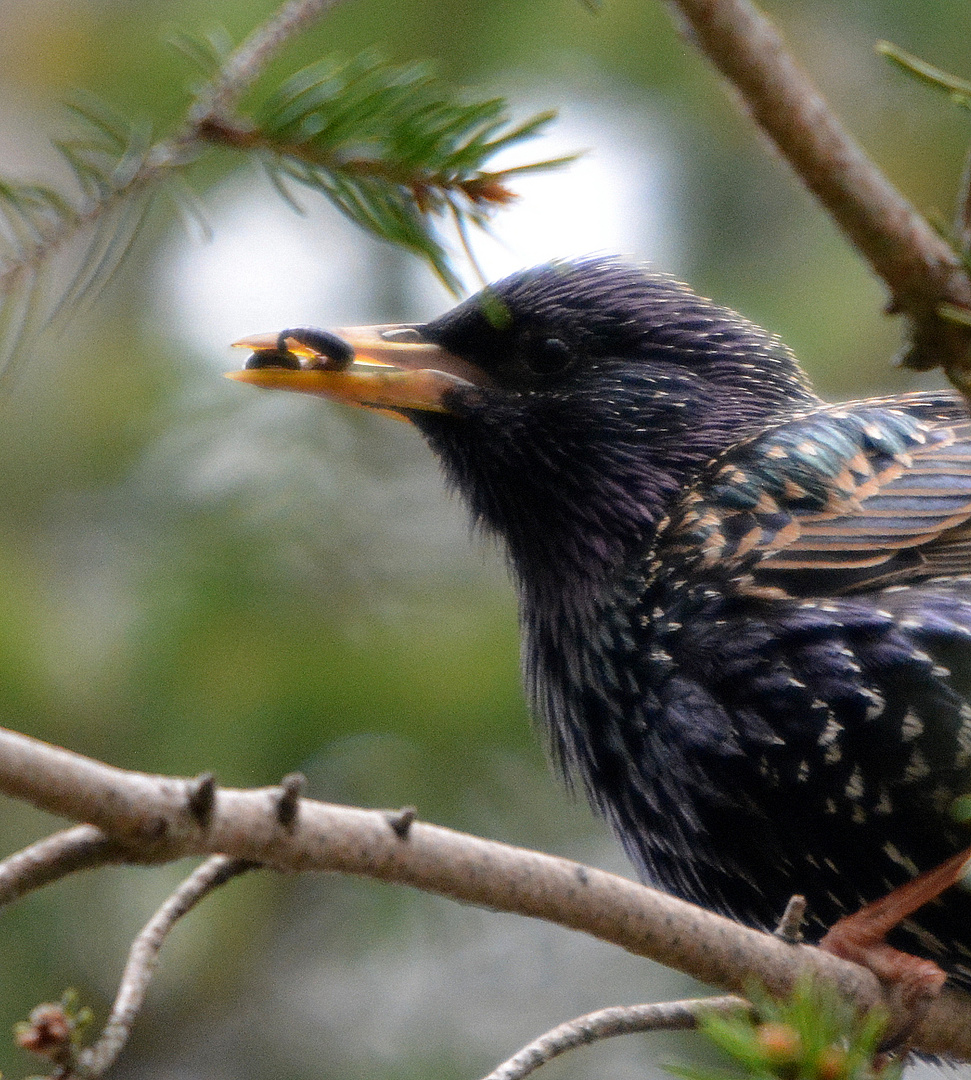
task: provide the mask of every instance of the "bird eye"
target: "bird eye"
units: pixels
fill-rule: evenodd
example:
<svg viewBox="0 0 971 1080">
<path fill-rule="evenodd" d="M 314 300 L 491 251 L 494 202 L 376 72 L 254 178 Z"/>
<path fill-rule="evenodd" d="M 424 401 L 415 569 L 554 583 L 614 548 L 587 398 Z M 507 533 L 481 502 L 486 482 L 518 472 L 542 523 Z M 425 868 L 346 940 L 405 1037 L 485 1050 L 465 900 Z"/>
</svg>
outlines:
<svg viewBox="0 0 971 1080">
<path fill-rule="evenodd" d="M 558 373 L 569 367 L 573 360 L 573 355 L 568 345 L 559 338 L 550 337 L 543 339 L 538 339 L 531 343 L 524 357 L 525 364 L 533 372 L 543 375 Z"/>
</svg>

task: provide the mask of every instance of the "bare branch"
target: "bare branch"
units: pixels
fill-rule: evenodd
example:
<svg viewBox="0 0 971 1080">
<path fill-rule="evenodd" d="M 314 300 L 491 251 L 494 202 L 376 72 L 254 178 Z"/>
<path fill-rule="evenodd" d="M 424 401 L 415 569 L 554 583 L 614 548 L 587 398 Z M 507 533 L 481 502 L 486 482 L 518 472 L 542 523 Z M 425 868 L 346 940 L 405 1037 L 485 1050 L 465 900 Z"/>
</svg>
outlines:
<svg viewBox="0 0 971 1080">
<path fill-rule="evenodd" d="M 254 867 L 254 863 L 218 855 L 210 858 L 193 872 L 163 904 L 144 927 L 132 944 L 113 1007 L 100 1038 L 81 1054 L 74 1074 L 85 1077 L 99 1077 L 112 1065 L 128 1040 L 132 1025 L 142 1007 L 147 990 L 153 976 L 164 940 L 177 921 L 190 911 L 205 896 L 234 877 Z M 72 1073 L 66 1072 L 61 1075 L 66 1080 Z"/>
<path fill-rule="evenodd" d="M 106 831 L 117 841 L 125 842 L 129 838 L 137 845 L 144 861 L 159 861 L 172 856 L 207 853 L 203 849 L 186 848 L 186 840 L 199 830 L 190 802 L 197 786 L 194 780 L 158 777 L 112 768 L 80 755 L 5 729 L 0 728 L 0 792 L 23 800 L 57 815 L 98 826 L 108 823 Z"/>
<path fill-rule="evenodd" d="M 969 329 L 938 316 L 942 304 L 971 308 L 971 286 L 955 252 L 884 176 L 831 111 L 817 88 L 789 53 L 773 25 L 747 0 L 668 0 L 689 24 L 699 47 L 737 90 L 751 114 L 890 290 L 890 311 L 907 314 L 912 326 L 912 343 L 904 362 L 918 370 L 943 365 L 964 390 L 967 384 Z"/>
<path fill-rule="evenodd" d="M 754 978 L 779 997 L 791 993 L 801 973 L 810 972 L 830 983 L 862 1012 L 880 1004 L 897 1019 L 871 972 L 809 946 L 790 944 L 621 877 L 572 862 L 415 821 L 402 837 L 389 821 L 387 812 L 340 807 L 303 798 L 291 827 L 279 821 L 280 787 L 249 791 L 218 789 L 207 825 L 200 827 L 188 804 L 193 782 L 120 770 L 0 728 L 0 790 L 54 813 L 86 820 L 139 851 L 140 861 L 161 861 L 185 855 L 217 853 L 287 871 L 339 871 L 412 886 L 468 903 L 538 918 L 581 931 L 677 969 L 729 993 L 743 993 Z M 957 1058 L 971 1058 L 971 997 L 950 990 L 934 1002 L 913 1040 L 918 1049 Z"/>
<path fill-rule="evenodd" d="M 187 788 L 186 794 L 188 809 L 199 826 L 204 827 L 208 824 L 215 801 L 216 787 L 216 779 L 214 774 L 210 772 L 204 772 L 193 779 Z"/>
<path fill-rule="evenodd" d="M 53 834 L 0 862 L 0 907 L 78 870 L 132 859 L 132 852 L 94 826 L 82 825 Z"/>
<path fill-rule="evenodd" d="M 521 1080 L 540 1067 L 569 1050 L 614 1036 L 649 1031 L 696 1029 L 700 1017 L 714 1013 L 732 1013 L 751 1010 L 751 1005 L 742 997 L 728 996 L 715 998 L 609 1007 L 575 1018 L 548 1031 L 530 1043 L 488 1075 L 484 1080 Z"/>
</svg>

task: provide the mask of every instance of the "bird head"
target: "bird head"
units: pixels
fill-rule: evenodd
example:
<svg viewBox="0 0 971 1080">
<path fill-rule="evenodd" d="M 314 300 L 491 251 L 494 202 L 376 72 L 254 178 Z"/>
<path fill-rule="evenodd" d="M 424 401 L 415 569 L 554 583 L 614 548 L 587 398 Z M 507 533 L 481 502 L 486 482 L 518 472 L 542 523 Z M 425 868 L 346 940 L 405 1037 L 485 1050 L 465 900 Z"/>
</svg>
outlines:
<svg viewBox="0 0 971 1080">
<path fill-rule="evenodd" d="M 737 441 L 818 402 L 790 351 L 775 337 L 733 312 L 701 297 L 673 278 L 613 259 L 591 258 L 579 261 L 547 264 L 512 276 L 480 292 L 441 317 L 423 325 L 356 328 L 334 332 L 294 331 L 248 339 L 237 344 L 256 350 L 247 369 L 229 376 L 259 386 L 316 394 L 405 417 L 421 431 L 442 462 L 449 481 L 464 496 L 476 520 L 503 537 L 519 580 L 527 588 L 564 590 L 603 580 L 617 563 L 643 546 L 678 495 L 708 461 Z"/>
</svg>

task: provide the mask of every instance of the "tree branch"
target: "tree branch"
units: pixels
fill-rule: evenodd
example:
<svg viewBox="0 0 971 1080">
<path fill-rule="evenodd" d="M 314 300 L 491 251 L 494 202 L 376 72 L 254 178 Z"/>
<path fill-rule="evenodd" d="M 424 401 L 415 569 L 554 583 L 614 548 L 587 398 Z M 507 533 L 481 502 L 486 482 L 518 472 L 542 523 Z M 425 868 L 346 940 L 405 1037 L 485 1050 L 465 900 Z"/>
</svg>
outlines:
<svg viewBox="0 0 971 1080">
<path fill-rule="evenodd" d="M 534 1040 L 488 1075 L 484 1080 L 522 1080 L 532 1072 L 569 1050 L 614 1036 L 650 1031 L 690 1030 L 696 1028 L 701 1017 L 715 1013 L 734 1013 L 752 1008 L 744 998 L 730 996 L 726 997 L 609 1007 L 581 1016 L 557 1026 Z"/>
<path fill-rule="evenodd" d="M 297 815 L 281 820 L 281 789 L 215 790 L 208 813 L 199 818 L 196 782 L 125 771 L 0 728 L 0 791 L 53 813 L 89 822 L 137 853 L 137 861 L 162 861 L 187 855 L 217 853 L 287 871 L 339 871 L 407 885 L 492 909 L 535 917 L 583 932 L 677 969 L 730 993 L 743 993 L 754 979 L 779 997 L 792 991 L 801 972 L 810 971 L 833 985 L 862 1011 L 879 1004 L 898 1019 L 871 973 L 810 946 L 794 945 L 745 927 L 624 878 L 565 860 L 412 821 L 410 813 L 370 811 L 300 799 Z M 971 998 L 954 990 L 934 1002 L 913 1040 L 918 1049 L 958 1058 L 971 1058 Z"/>
<path fill-rule="evenodd" d="M 191 874 L 158 909 L 133 942 L 114 1003 L 102 1033 L 95 1043 L 81 1053 L 76 1067 L 62 1074 L 63 1080 L 72 1076 L 99 1077 L 112 1065 L 128 1040 L 132 1025 L 140 1010 L 157 964 L 159 953 L 167 935 L 177 922 L 208 894 L 230 880 L 254 867 L 254 863 L 217 855 L 211 857 Z"/>
<path fill-rule="evenodd" d="M 81 825 L 52 835 L 5 859 L 0 865 L 0 907 L 78 870 L 131 859 L 132 853 L 112 838 L 91 825 Z"/>
<path fill-rule="evenodd" d="M 886 284 L 890 292 L 889 311 L 908 316 L 912 342 L 903 362 L 919 371 L 941 365 L 964 392 L 971 385 L 970 328 L 941 317 L 942 304 L 971 309 L 971 284 L 954 251 L 887 179 L 837 119 L 809 77 L 789 53 L 774 26 L 747 0 L 668 0 L 689 24 L 698 47 L 738 92 L 750 112 L 802 180 Z"/>
</svg>

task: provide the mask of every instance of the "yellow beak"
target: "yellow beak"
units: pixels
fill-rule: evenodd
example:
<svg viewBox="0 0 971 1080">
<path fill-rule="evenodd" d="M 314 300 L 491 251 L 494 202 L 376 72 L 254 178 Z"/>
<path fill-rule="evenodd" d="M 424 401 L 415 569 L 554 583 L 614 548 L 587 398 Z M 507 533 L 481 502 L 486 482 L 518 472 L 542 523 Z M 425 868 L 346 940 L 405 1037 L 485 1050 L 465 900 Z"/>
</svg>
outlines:
<svg viewBox="0 0 971 1080">
<path fill-rule="evenodd" d="M 487 383 L 481 370 L 434 344 L 421 341 L 415 328 L 398 324 L 337 329 L 326 336 L 340 339 L 339 344 L 352 350 L 353 359 L 348 362 L 345 355 L 335 358 L 297 336 L 286 336 L 281 343 L 279 334 L 258 335 L 235 342 L 233 346 L 252 350 L 251 363 L 243 370 L 225 373 L 229 378 L 267 389 L 280 389 L 316 395 L 355 406 L 384 411 L 403 419 L 398 410 L 449 412 L 448 394 L 456 389 Z"/>
</svg>

